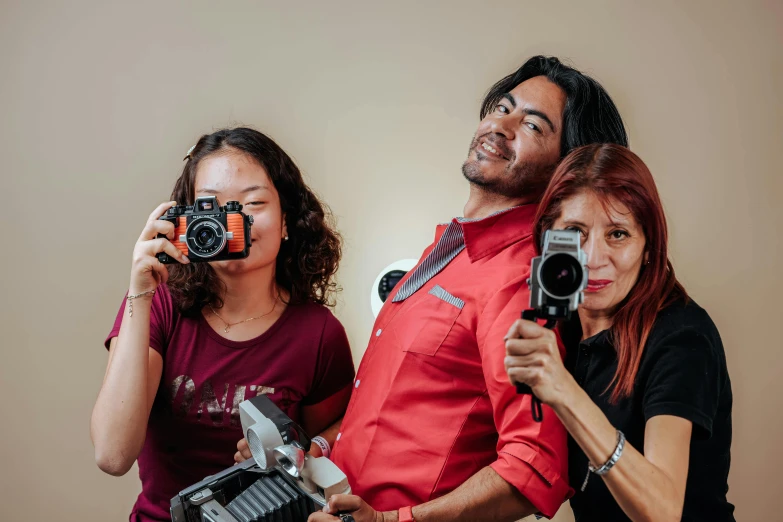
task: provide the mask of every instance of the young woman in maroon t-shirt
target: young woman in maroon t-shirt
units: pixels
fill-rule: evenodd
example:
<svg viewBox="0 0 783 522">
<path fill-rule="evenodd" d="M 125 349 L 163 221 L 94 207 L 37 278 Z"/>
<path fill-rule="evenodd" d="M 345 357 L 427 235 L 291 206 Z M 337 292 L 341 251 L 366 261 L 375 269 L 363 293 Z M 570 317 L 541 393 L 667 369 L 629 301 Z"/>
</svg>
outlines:
<svg viewBox="0 0 783 522">
<path fill-rule="evenodd" d="M 254 129 L 236 128 L 202 136 L 186 158 L 186 164 L 174 188 L 171 201 L 153 210 L 134 248 L 129 289 L 106 341 L 110 361 L 93 412 L 90 429 L 99 468 L 112 475 L 124 475 L 138 458 L 142 490 L 129 518 L 134 521 L 169 520 L 169 500 L 180 490 L 242 459 L 237 447 L 244 449 L 237 405 L 243 400 L 264 393 L 312 435 L 320 433 L 342 416 L 350 396 L 354 368 L 345 330 L 328 309 L 335 286 L 333 281 L 340 255 L 340 238 L 327 221 L 323 205 L 304 183 L 298 167 L 274 141 Z M 158 220 L 174 203 L 191 205 L 201 196 L 215 196 L 220 205 L 239 200 L 243 212 L 253 217 L 250 254 L 246 259 L 192 263 L 174 246 L 174 224 Z M 162 265 L 155 255 L 163 251 L 180 263 Z"/>
</svg>

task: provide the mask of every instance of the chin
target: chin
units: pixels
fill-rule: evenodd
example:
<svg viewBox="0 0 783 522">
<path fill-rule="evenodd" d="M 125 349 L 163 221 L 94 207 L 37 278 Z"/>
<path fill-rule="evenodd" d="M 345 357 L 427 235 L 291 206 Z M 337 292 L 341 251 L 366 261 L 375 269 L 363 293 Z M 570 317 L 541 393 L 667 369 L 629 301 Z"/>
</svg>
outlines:
<svg viewBox="0 0 783 522">
<path fill-rule="evenodd" d="M 238 274 L 253 269 L 255 264 L 260 264 L 250 257 L 242 259 L 226 260 L 214 262 L 212 264 L 217 271 L 229 274 Z"/>
<path fill-rule="evenodd" d="M 581 309 L 594 312 L 604 310 L 610 307 L 610 302 L 611 300 L 604 297 L 589 293 L 586 293 L 584 302 L 580 306 Z"/>
</svg>

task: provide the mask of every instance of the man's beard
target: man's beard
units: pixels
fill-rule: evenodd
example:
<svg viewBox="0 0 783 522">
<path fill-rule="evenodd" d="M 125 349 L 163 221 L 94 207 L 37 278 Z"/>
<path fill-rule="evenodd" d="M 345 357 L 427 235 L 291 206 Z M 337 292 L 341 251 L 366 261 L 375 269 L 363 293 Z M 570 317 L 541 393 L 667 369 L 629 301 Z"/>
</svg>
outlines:
<svg viewBox="0 0 783 522">
<path fill-rule="evenodd" d="M 472 143 L 468 158 L 462 166 L 463 175 L 470 183 L 477 186 L 490 193 L 509 198 L 540 198 L 549 182 L 557 164 L 544 164 L 528 162 L 520 165 L 512 166 L 513 161 L 509 161 L 502 175 L 496 179 L 487 179 L 483 172 L 479 163 L 483 154 L 477 149 L 477 160 L 470 160 L 470 153 L 475 147 Z"/>
</svg>

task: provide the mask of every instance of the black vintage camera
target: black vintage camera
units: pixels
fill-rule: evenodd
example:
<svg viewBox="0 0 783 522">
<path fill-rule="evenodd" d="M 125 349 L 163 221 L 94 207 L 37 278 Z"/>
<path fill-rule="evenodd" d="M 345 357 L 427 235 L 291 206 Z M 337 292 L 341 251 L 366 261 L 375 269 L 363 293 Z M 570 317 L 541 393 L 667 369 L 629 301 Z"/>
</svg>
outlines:
<svg viewBox="0 0 783 522">
<path fill-rule="evenodd" d="M 533 258 L 531 262 L 531 273 L 528 282 L 530 289 L 530 307 L 536 317 L 553 321 L 560 319 L 568 319 L 584 300 L 584 292 L 588 281 L 586 264 L 587 260 L 586 254 L 581 248 L 579 233 L 571 230 L 548 230 L 545 234 L 541 256 Z"/>
<path fill-rule="evenodd" d="M 522 318 L 528 320 L 546 319 L 546 328 L 553 328 L 558 320 L 567 320 L 584 300 L 584 291 L 588 283 L 587 256 L 581 248 L 579 232 L 570 230 L 549 230 L 545 233 L 541 255 L 532 259 L 530 276 L 527 281 L 530 289 L 530 309 L 522 311 Z M 534 395 L 532 399 L 533 419 L 539 422 L 543 419 L 541 403 Z M 525 384 L 516 384 L 518 394 L 532 394 L 530 387 Z"/>
<path fill-rule="evenodd" d="M 193 206 L 178 205 L 171 208 L 159 219 L 169 221 L 175 225 L 175 237 L 172 243 L 192 262 L 200 262 L 247 258 L 251 244 L 251 227 L 254 217 L 241 213 L 242 205 L 237 201 L 228 201 L 224 207 L 220 207 L 216 198 L 211 196 L 197 198 Z M 156 256 L 161 263 L 170 264 L 177 261 L 163 251 Z"/>
</svg>

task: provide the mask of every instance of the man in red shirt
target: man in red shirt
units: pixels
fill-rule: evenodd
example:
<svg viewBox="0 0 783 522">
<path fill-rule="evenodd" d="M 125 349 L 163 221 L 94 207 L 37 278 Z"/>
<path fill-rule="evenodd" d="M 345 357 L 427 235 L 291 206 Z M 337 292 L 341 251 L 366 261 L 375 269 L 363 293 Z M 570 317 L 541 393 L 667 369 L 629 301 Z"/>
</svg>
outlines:
<svg viewBox="0 0 783 522">
<path fill-rule="evenodd" d="M 530 232 L 537 202 L 559 160 L 574 147 L 595 142 L 628 143 L 621 118 L 609 96 L 597 82 L 552 58 L 537 56 L 492 87 L 482 105 L 481 120 L 462 170 L 471 187 L 463 217 L 437 227 L 434 243 L 425 250 L 418 264 L 395 288 L 380 313 L 354 383 L 353 395 L 342 423 L 323 436 L 332 445 L 331 458 L 346 473 L 355 495 L 334 495 L 323 513 L 312 514 L 310 521 L 346 520 L 367 521 L 515 520 L 536 512 L 551 518 L 570 493 L 567 476 L 567 434 L 554 413 L 544 405 L 543 423 L 532 421 L 530 395 L 519 395 L 508 382 L 504 366 L 504 335 L 530 301 L 526 281 L 534 248 Z"/>
</svg>

